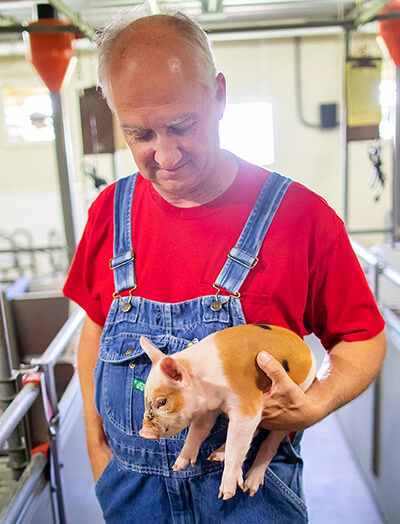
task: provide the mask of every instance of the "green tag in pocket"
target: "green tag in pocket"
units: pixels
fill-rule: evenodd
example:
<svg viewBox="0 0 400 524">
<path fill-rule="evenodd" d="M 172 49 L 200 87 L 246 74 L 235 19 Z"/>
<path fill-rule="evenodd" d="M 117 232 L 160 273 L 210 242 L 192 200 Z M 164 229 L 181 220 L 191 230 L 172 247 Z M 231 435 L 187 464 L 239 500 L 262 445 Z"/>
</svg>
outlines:
<svg viewBox="0 0 400 524">
<path fill-rule="evenodd" d="M 144 392 L 145 388 L 145 383 L 135 378 L 133 380 L 133 384 L 134 388 L 143 392 Z"/>
</svg>

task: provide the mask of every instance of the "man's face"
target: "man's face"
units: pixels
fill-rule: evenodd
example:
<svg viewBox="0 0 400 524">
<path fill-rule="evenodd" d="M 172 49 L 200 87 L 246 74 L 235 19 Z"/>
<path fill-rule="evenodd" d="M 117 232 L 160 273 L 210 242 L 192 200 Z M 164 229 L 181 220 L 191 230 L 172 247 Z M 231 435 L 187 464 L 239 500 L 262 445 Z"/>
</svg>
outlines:
<svg viewBox="0 0 400 524">
<path fill-rule="evenodd" d="M 187 202 L 195 202 L 197 197 L 206 193 L 215 179 L 219 146 L 218 127 L 225 105 L 225 80 L 221 74 L 217 79 L 217 92 L 213 93 L 197 80 L 197 70 L 185 57 L 176 53 L 156 53 L 146 61 L 132 60 L 112 61 L 109 68 L 110 90 L 116 112 L 127 143 L 143 177 L 152 182 L 156 190 L 167 200 L 183 205 Z"/>
</svg>

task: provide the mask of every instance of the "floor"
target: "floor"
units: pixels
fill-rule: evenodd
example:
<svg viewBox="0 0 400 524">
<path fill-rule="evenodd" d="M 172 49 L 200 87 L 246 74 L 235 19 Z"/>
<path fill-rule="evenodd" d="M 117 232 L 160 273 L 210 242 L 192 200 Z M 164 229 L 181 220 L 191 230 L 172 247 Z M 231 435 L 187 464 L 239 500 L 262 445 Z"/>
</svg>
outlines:
<svg viewBox="0 0 400 524">
<path fill-rule="evenodd" d="M 341 430 L 337 417 L 333 414 L 314 426 L 306 430 L 302 443 L 302 452 L 305 464 L 304 469 L 304 489 L 309 510 L 310 524 L 384 524 L 376 505 Z"/>
</svg>

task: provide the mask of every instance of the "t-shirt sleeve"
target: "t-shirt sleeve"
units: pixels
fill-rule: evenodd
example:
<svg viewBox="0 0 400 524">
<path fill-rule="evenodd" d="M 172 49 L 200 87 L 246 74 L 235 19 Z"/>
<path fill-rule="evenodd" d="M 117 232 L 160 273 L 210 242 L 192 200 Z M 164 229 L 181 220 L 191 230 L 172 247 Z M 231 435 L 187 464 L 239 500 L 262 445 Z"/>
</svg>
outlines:
<svg viewBox="0 0 400 524">
<path fill-rule="evenodd" d="M 83 233 L 77 248 L 63 288 L 64 295 L 75 302 L 84 309 L 89 317 L 95 322 L 101 326 L 105 324 L 105 317 L 101 301 L 99 285 L 95 285 L 99 275 L 97 268 L 99 252 L 104 250 L 104 238 L 109 237 L 106 233 L 107 228 L 112 226 L 112 218 L 108 212 L 103 209 L 110 206 L 104 204 L 110 200 L 108 188 L 106 188 L 93 203 L 90 208 L 88 214 L 88 219 Z M 107 217 L 102 220 L 102 216 Z"/>
<path fill-rule="evenodd" d="M 334 230 L 334 234 L 330 236 L 329 242 L 323 244 L 323 248 L 318 256 L 310 255 L 310 281 L 305 319 L 311 329 L 320 339 L 324 347 L 329 350 L 342 339 L 349 342 L 367 340 L 379 334 L 384 328 L 384 320 L 378 309 L 374 296 L 368 283 L 363 270 L 353 250 L 343 223 L 337 215 L 331 210 L 327 226 Z M 314 253 L 319 251 L 314 249 Z"/>
</svg>

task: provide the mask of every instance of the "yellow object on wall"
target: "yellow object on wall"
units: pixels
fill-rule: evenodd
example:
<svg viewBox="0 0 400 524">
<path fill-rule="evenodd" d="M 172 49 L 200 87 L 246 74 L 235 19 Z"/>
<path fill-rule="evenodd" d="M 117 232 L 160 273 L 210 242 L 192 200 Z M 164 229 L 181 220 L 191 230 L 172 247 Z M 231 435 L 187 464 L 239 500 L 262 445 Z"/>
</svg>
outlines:
<svg viewBox="0 0 400 524">
<path fill-rule="evenodd" d="M 346 94 L 347 116 L 347 126 L 354 127 L 379 125 L 381 118 L 381 109 L 379 101 L 379 90 L 381 71 L 381 58 L 361 57 L 363 58 L 351 58 L 346 61 Z"/>
</svg>

